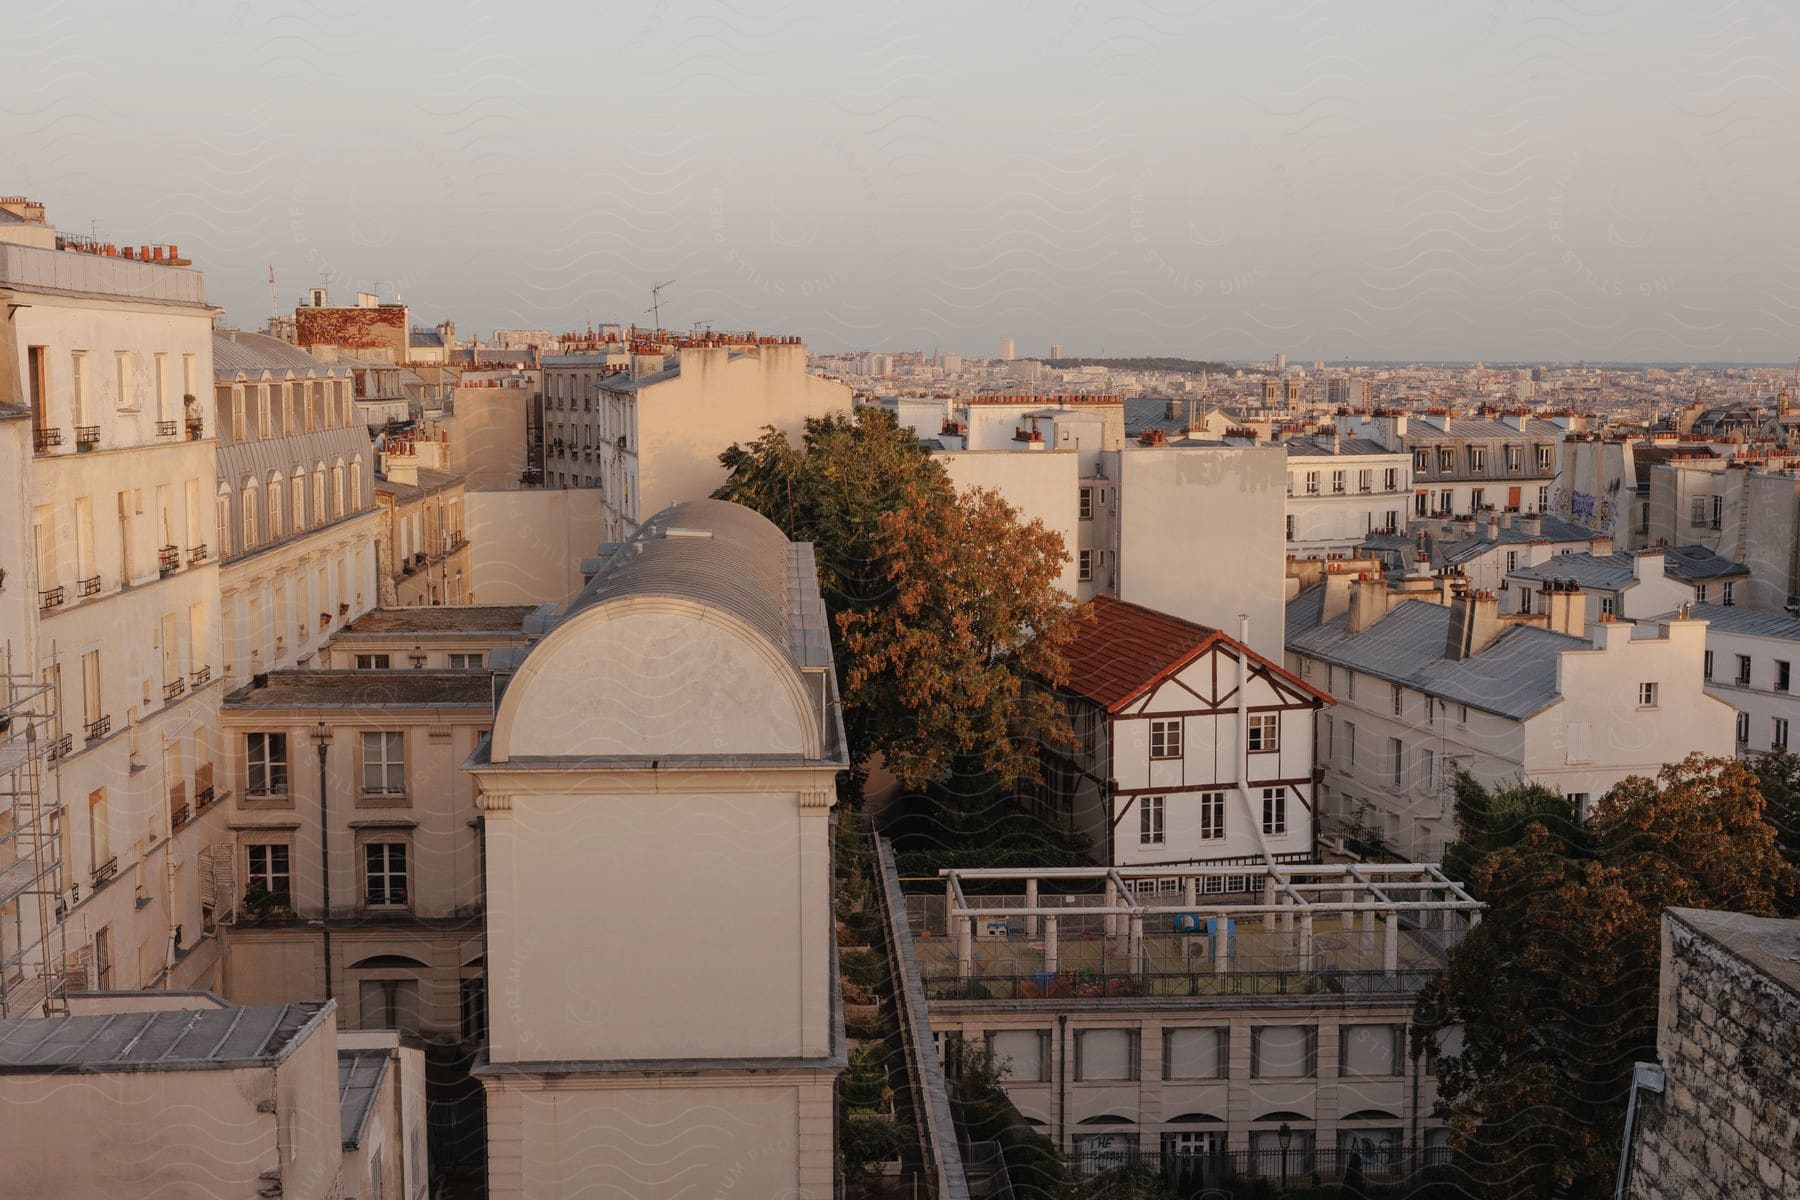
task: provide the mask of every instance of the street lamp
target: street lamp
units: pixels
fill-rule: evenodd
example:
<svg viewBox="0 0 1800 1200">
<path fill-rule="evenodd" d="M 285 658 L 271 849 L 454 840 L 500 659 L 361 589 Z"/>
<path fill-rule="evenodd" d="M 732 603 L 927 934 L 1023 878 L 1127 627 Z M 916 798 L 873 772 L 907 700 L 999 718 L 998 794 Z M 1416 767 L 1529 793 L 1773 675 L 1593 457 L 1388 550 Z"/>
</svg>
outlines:
<svg viewBox="0 0 1800 1200">
<path fill-rule="evenodd" d="M 320 845 L 322 888 L 322 907 L 321 924 L 323 939 L 324 969 L 324 993 L 326 1001 L 332 999 L 332 955 L 330 927 L 331 892 L 329 854 L 329 814 L 327 780 L 327 755 L 333 739 L 329 726 L 321 720 L 317 723 L 311 736 L 317 750 L 319 777 Z"/>
<path fill-rule="evenodd" d="M 1277 1139 L 1281 1154 L 1281 1187 L 1285 1192 L 1288 1182 L 1288 1154 L 1292 1139 L 1292 1128 L 1287 1122 L 1283 1122 L 1280 1126 L 1277 1133 Z"/>
</svg>

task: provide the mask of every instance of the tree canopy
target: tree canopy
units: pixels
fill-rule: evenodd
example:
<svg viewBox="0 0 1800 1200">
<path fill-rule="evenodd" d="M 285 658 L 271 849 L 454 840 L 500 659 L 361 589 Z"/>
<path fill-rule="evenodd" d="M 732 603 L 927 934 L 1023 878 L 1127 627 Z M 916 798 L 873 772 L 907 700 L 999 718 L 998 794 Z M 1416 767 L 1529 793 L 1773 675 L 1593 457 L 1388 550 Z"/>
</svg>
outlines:
<svg viewBox="0 0 1800 1200">
<path fill-rule="evenodd" d="M 1420 996 L 1414 1037 L 1421 1043 L 1450 1024 L 1464 1029 L 1463 1051 L 1441 1064 L 1440 1101 L 1470 1168 L 1494 1197 L 1599 1197 L 1610 1193 L 1633 1063 L 1654 1056 L 1662 910 L 1675 905 L 1772 914 L 1793 901 L 1800 878 L 1779 852 L 1754 775 L 1738 762 L 1695 755 L 1665 767 L 1655 779 L 1629 778 L 1609 792 L 1586 820 L 1558 795 L 1533 786 L 1488 793 L 1466 778 L 1458 780 L 1458 810 L 1468 834 L 1445 854 L 1490 909 L 1452 953 L 1445 970 Z"/>
<path fill-rule="evenodd" d="M 1036 778 L 1036 742 L 1070 738 L 1065 719 L 1046 688 L 1067 675 L 1063 654 L 1080 613 L 1056 585 L 1068 556 L 1059 535 L 1037 521 L 1025 522 L 999 494 L 977 488 L 959 496 L 941 465 L 884 409 L 866 407 L 807 420 L 800 447 L 772 427 L 748 445 L 734 445 L 720 456 L 729 478 L 714 495 L 749 506 L 772 520 L 790 539 L 813 542 L 823 596 L 830 615 L 851 754 L 860 767 L 876 753 L 905 786 L 918 787 L 941 777 L 964 755 L 1007 784 Z"/>
</svg>

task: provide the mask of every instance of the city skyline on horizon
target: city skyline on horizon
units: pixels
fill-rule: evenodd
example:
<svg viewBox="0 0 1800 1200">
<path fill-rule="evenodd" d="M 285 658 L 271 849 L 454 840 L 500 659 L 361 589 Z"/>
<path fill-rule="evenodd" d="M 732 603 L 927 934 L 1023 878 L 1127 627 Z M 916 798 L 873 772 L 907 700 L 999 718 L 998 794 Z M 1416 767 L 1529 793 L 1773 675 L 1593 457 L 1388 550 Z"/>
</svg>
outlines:
<svg viewBox="0 0 1800 1200">
<path fill-rule="evenodd" d="M 554 3 L 509 17 L 422 7 L 265 14 L 201 3 L 182 22 L 93 2 L 25 12 L 5 63 L 19 101 L 0 118 L 0 190 L 41 199 L 62 229 L 123 242 L 179 242 L 233 323 L 255 329 L 323 282 L 342 301 L 361 289 L 404 298 L 421 320 L 484 330 L 650 319 L 651 285 L 665 281 L 663 322 L 799 334 L 820 351 L 931 346 L 985 358 L 1008 336 L 1029 352 L 1056 342 L 1094 356 L 1187 355 L 1256 362 L 1280 345 L 1294 361 L 1784 363 L 1800 345 L 1800 262 L 1773 246 L 1800 164 L 1762 150 L 1800 115 L 1779 47 L 1800 42 L 1800 13 L 1712 14 L 1671 6 L 1576 15 L 1406 7 L 1377 19 L 1286 5 L 1252 13 L 1009 7 L 972 13 L 909 9 L 878 25 L 821 5 L 725 11 L 693 5 L 621 17 Z M 630 41 L 601 74 L 587 70 L 582 48 L 608 36 Z M 170 55 L 198 30 L 197 70 L 170 72 Z"/>
</svg>

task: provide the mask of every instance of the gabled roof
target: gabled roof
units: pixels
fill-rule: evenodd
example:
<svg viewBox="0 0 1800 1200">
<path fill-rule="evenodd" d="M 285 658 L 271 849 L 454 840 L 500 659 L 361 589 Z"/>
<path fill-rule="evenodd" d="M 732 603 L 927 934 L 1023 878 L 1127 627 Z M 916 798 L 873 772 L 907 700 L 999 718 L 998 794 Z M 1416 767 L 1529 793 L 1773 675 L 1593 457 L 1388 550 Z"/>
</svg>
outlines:
<svg viewBox="0 0 1800 1200">
<path fill-rule="evenodd" d="M 1632 586 L 1635 581 L 1634 560 L 1645 551 L 1622 551 L 1598 556 L 1588 553 L 1557 555 L 1539 563 L 1517 569 L 1510 574 L 1525 579 L 1570 579 L 1585 588 L 1617 591 Z M 1662 546 L 1665 578 L 1687 583 L 1749 575 L 1749 569 L 1698 544 L 1679 547 Z"/>
<path fill-rule="evenodd" d="M 1082 623 L 1064 654 L 1070 671 L 1063 687 L 1115 713 L 1215 645 L 1224 645 L 1233 655 L 1246 654 L 1249 662 L 1266 670 L 1323 704 L 1330 699 L 1278 666 L 1218 630 L 1108 596 L 1097 596 L 1091 603 L 1091 617 Z"/>
</svg>

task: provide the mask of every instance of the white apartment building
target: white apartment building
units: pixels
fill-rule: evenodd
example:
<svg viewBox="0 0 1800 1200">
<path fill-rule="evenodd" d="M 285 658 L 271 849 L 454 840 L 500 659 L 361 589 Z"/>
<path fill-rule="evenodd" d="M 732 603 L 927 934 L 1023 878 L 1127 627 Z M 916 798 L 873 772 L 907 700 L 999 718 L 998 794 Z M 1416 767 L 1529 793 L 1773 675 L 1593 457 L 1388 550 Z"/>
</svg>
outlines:
<svg viewBox="0 0 1800 1200">
<path fill-rule="evenodd" d="M 850 407 L 850 388 L 807 371 L 807 351 L 799 339 L 726 334 L 685 337 L 639 331 L 626 341 L 599 341 L 543 359 L 545 486 L 600 488 L 605 499 L 607 540 L 620 541 L 636 530 L 641 514 L 654 513 L 673 503 L 710 496 L 726 479 L 719 455 L 734 443 L 752 441 L 771 425 L 798 443 L 805 419 Z"/>
<path fill-rule="evenodd" d="M 224 673 L 236 686 L 258 673 L 311 664 L 332 634 L 378 604 L 377 547 L 382 528 L 374 493 L 375 456 L 365 424 L 355 415 L 349 370 L 323 363 L 293 346 L 262 334 L 223 329 L 213 335 L 213 371 L 217 424 L 216 553 L 220 559 Z"/>
<path fill-rule="evenodd" d="M 1458 418 L 1443 408 L 1421 412 L 1352 412 L 1335 417 L 1339 431 L 1346 436 L 1372 440 L 1392 450 L 1404 450 L 1412 456 L 1413 517 L 1473 515 L 1487 509 L 1527 513 L 1544 511 L 1551 506 L 1551 489 L 1556 481 L 1559 447 L 1564 434 L 1579 421 L 1563 414 L 1544 418 L 1517 411 Z"/>
<path fill-rule="evenodd" d="M 213 420 L 202 398 L 211 375 L 212 318 L 201 277 L 169 246 L 143 256 L 57 233 L 30 202 L 7 200 L 0 226 L 0 407 L 27 413 L 32 440 L 7 439 L 16 457 L 0 465 L 0 524 L 8 527 L 5 542 L 30 551 L 7 563 L 6 587 L 33 601 L 0 632 L 9 672 L 45 683 L 50 760 L 37 789 L 47 807 L 44 842 L 35 850 L 54 882 L 54 939 L 61 961 L 47 964 L 52 1005 L 63 981 L 108 988 L 210 985 L 218 957 L 201 853 L 222 839 L 221 791 L 213 778 L 221 668 Z"/>
<path fill-rule="evenodd" d="M 836 968 L 830 831 L 836 774 L 848 766 L 826 621 L 809 545 L 790 544 L 773 524 L 742 506 L 698 499 L 656 513 L 616 550 L 520 663 L 498 705 L 492 733 L 466 764 L 478 782 L 485 886 L 487 972 L 496 989 L 486 1061 L 475 1069 L 487 1092 L 489 1195 L 498 1198 L 596 1193 L 628 1184 L 634 1197 L 721 1194 L 828 1198 L 834 1194 L 833 1090 L 846 1053 Z"/>
<path fill-rule="evenodd" d="M 1552 590 L 1546 614 L 1502 617 L 1494 597 L 1438 584 L 1419 592 L 1391 591 L 1384 578 L 1335 576 L 1299 595 L 1288 607 L 1288 668 L 1336 700 L 1318 738 L 1321 819 L 1330 833 L 1378 843 L 1400 856 L 1436 859 L 1456 834 L 1452 802 L 1455 773 L 1461 769 L 1489 787 L 1538 782 L 1586 806 L 1629 775 L 1653 775 L 1664 763 L 1694 751 L 1727 756 L 1734 746 L 1732 709 L 1703 690 L 1706 621 L 1691 618 L 1651 622 L 1585 621 L 1586 599 L 1579 590 Z"/>
<path fill-rule="evenodd" d="M 1688 610 L 1691 618 L 1707 622 L 1704 674 L 1707 693 L 1734 708 L 1736 715 L 1736 745 L 1741 757 L 1775 751 L 1800 752 L 1800 694 L 1794 668 L 1800 664 L 1800 620 L 1788 615 L 1713 604 L 1694 604 Z"/>
<path fill-rule="evenodd" d="M 1800 541 L 1800 471 L 1790 457 L 1738 447 L 1734 458 L 1674 458 L 1649 470 L 1645 544 L 1697 545 L 1745 566 L 1748 578 L 1740 579 L 1735 604 L 1776 612 L 1800 603 L 1800 561 L 1793 549 Z M 1720 596 L 1712 594 L 1704 602 L 1717 603 Z"/>
<path fill-rule="evenodd" d="M 1041 815 L 1087 835 L 1100 861 L 1122 867 L 1212 861 L 1307 861 L 1313 857 L 1313 715 L 1328 702 L 1321 694 L 1225 633 L 1102 595 L 1065 653 L 1070 673 L 1059 691 L 1077 738 L 1074 747 L 1045 746 Z"/>
<path fill-rule="evenodd" d="M 1343 436 L 1335 431 L 1331 434 L 1291 439 L 1284 443 L 1287 459 L 1286 552 L 1300 558 L 1320 558 L 1352 552 L 1372 534 L 1405 531 L 1411 492 L 1411 456 L 1403 450 L 1393 450 L 1366 438 Z"/>
<path fill-rule="evenodd" d="M 1586 608 L 1580 616 L 1585 624 L 1607 619 L 1636 620 L 1667 612 L 1688 603 L 1717 603 L 1728 608 L 1737 605 L 1737 590 L 1747 580 L 1748 570 L 1697 545 L 1611 553 L 1558 553 L 1509 569 L 1502 586 L 1502 612 L 1527 614 L 1544 611 L 1546 593 L 1572 585 L 1579 590 Z"/>
</svg>

